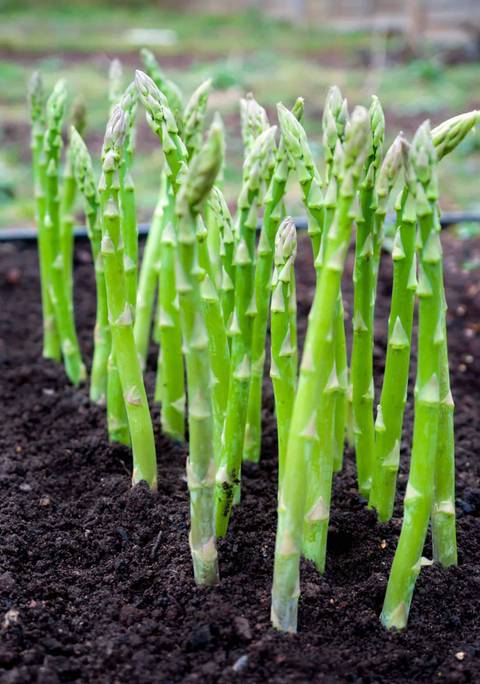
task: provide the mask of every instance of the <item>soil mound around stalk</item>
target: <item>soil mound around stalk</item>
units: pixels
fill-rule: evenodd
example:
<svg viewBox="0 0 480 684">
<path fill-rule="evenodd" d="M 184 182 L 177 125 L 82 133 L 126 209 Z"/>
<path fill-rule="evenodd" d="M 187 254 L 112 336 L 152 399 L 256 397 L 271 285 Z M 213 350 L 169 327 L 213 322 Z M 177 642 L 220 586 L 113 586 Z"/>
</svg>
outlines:
<svg viewBox="0 0 480 684">
<path fill-rule="evenodd" d="M 480 391 L 480 286 L 477 273 L 462 272 L 461 264 L 480 252 L 479 242 L 458 242 L 445 235 L 447 295 L 450 307 L 448 321 L 453 394 L 456 402 L 457 488 L 459 567 L 446 569 L 434 565 L 423 569 L 414 595 L 409 627 L 404 633 L 386 633 L 378 619 L 401 522 L 401 495 L 392 522 L 380 526 L 357 493 L 352 451 L 347 450 L 344 471 L 335 479 L 326 573 L 322 578 L 309 563 L 302 564 L 302 593 L 298 636 L 283 636 L 270 629 L 269 616 L 276 514 L 276 437 L 270 381 L 266 379 L 261 464 L 243 468 L 242 503 L 235 511 L 227 539 L 219 543 L 221 585 L 204 590 L 194 585 L 188 542 L 188 495 L 185 477 L 186 448 L 168 441 L 160 432 L 158 407 L 152 407 L 159 462 L 158 494 L 153 495 L 144 487 L 130 488 L 131 461 L 128 448 L 107 444 L 103 409 L 90 404 L 86 387 L 76 391 L 67 381 L 61 367 L 41 358 L 41 315 L 36 250 L 28 245 L 0 245 L 0 683 L 5 684 L 56 684 L 60 682 L 148 683 L 153 682 L 345 682 L 480 681 Z M 86 243 L 76 245 L 76 314 L 83 352 L 90 360 L 95 301 L 93 275 Z M 383 369 L 392 271 L 387 257 L 381 271 L 378 296 L 375 357 L 378 393 Z M 315 282 L 307 240 L 300 239 L 298 265 L 299 333 L 302 340 Z M 408 455 L 412 425 L 412 409 L 409 401 L 401 456 Z M 345 283 L 346 315 L 352 310 L 351 258 Z M 156 352 L 152 346 L 147 373 L 147 387 L 152 395 Z M 406 476 L 403 470 L 399 490 L 404 491 Z"/>
</svg>

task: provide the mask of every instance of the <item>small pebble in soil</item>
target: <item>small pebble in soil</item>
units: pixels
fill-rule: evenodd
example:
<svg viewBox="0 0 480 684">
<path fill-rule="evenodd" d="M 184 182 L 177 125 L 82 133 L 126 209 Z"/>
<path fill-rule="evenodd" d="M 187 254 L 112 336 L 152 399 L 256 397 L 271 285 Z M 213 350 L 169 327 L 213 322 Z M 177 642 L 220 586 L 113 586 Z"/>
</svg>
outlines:
<svg viewBox="0 0 480 684">
<path fill-rule="evenodd" d="M 232 668 L 234 672 L 239 672 L 246 668 L 248 664 L 248 655 L 244 654 L 237 659 L 233 665 Z"/>
<path fill-rule="evenodd" d="M 465 657 L 465 653 L 464 651 L 460 651 L 456 653 L 455 654 L 455 658 L 460 661 L 463 661 Z"/>
<path fill-rule="evenodd" d="M 18 268 L 14 267 L 7 269 L 7 271 L 5 277 L 6 282 L 10 285 L 16 285 L 19 281 L 21 277 L 21 272 Z"/>
<path fill-rule="evenodd" d="M 30 484 L 24 482 L 19 485 L 19 487 L 20 491 L 25 492 L 30 492 L 32 488 Z"/>
<path fill-rule="evenodd" d="M 43 495 L 39 500 L 39 506 L 43 507 L 47 507 L 50 506 L 51 502 L 50 496 L 46 495 Z"/>
</svg>

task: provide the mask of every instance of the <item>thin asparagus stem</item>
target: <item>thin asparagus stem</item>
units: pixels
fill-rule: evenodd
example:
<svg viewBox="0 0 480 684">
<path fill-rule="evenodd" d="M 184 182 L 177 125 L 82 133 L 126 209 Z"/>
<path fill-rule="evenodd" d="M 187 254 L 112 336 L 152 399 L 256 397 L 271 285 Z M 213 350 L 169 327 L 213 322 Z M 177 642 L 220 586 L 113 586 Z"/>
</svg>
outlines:
<svg viewBox="0 0 480 684">
<path fill-rule="evenodd" d="M 66 373 L 75 386 L 85 379 L 86 371 L 82 361 L 76 332 L 73 311 L 68 301 L 68 293 L 65 288 L 64 267 L 61 249 L 60 230 L 59 173 L 61 138 L 61 130 L 65 112 L 66 91 L 64 82 L 59 80 L 47 102 L 46 113 L 46 128 L 41 163 L 46 195 L 46 210 L 44 224 L 47 234 L 45 242 L 47 254 L 47 274 L 49 285 L 49 293 L 53 306 L 57 328 L 59 333 Z"/>
<path fill-rule="evenodd" d="M 159 310 L 158 321 L 160 336 L 160 355 L 157 366 L 158 382 L 161 386 L 160 395 L 162 407 L 161 411 L 162 431 L 178 441 L 183 441 L 185 437 L 185 403 L 184 366 L 182 350 L 182 337 L 180 327 L 180 319 L 179 304 L 176 286 L 175 265 L 177 249 L 175 227 L 175 201 L 171 187 L 167 184 L 167 205 L 164 210 L 164 227 L 162 231 L 161 238 L 159 277 Z"/>
<path fill-rule="evenodd" d="M 101 226 L 99 218 L 99 202 L 90 155 L 80 133 L 72 127 L 70 135 L 73 169 L 80 194 L 83 196 L 88 236 L 90 241 L 95 272 L 97 305 L 96 306 L 96 320 L 94 334 L 94 348 L 90 384 L 90 399 L 95 403 L 102 405 L 106 404 L 107 392 L 107 378 L 108 360 L 111 349 L 111 336 L 108 318 L 108 311 L 103 262 L 101 251 Z"/>
<path fill-rule="evenodd" d="M 281 488 L 284 474 L 287 443 L 291 417 L 297 382 L 297 366 L 298 358 L 296 346 L 296 320 L 295 281 L 294 262 L 296 254 L 296 228 L 291 218 L 286 218 L 278 229 L 275 242 L 275 269 L 272 282 L 273 292 L 271 310 L 271 366 L 270 373 L 274 390 L 276 418 L 277 422 L 279 471 L 279 488 Z"/>
<path fill-rule="evenodd" d="M 131 306 L 128 302 L 124 264 L 124 247 L 122 238 L 119 205 L 119 188 L 118 173 L 126 135 L 127 121 L 124 111 L 120 106 L 115 106 L 107 126 L 102 153 L 102 176 L 98 187 L 102 198 L 102 235 L 101 250 L 103 258 L 109 317 L 114 352 L 113 357 L 116 364 L 125 403 L 132 446 L 133 462 L 132 480 L 134 484 L 145 480 L 152 490 L 157 488 L 157 473 L 155 447 L 152 424 L 140 364 L 136 351 L 133 333 L 133 316 Z"/>
<path fill-rule="evenodd" d="M 226 533 L 236 487 L 238 486 L 244 443 L 251 369 L 251 352 L 253 321 L 256 311 L 254 284 L 255 254 L 255 243 L 257 220 L 257 208 L 263 183 L 271 163 L 274 145 L 275 127 L 271 127 L 259 136 L 253 145 L 244 165 L 242 189 L 238 201 L 239 214 L 238 239 L 235 250 L 235 304 L 229 331 L 232 337 L 231 368 L 229 388 L 228 405 L 221 458 L 216 480 L 217 515 L 217 535 L 223 537 Z"/>
<path fill-rule="evenodd" d="M 365 168 L 365 177 L 361 185 L 359 194 L 361 211 L 357 223 L 354 275 L 354 299 L 353 338 L 351 364 L 352 398 L 358 485 L 361 495 L 368 496 L 370 490 L 374 467 L 374 417 L 373 413 L 374 395 L 373 368 L 373 333 L 377 270 L 374 263 L 375 217 L 375 204 L 374 189 L 377 172 L 381 162 L 385 123 L 383 112 L 378 99 L 374 97 L 369 111 L 372 134 L 372 146 Z"/>
<path fill-rule="evenodd" d="M 220 297 L 224 321 L 225 325 L 228 325 L 232 317 L 234 306 L 234 291 L 235 275 L 234 254 L 235 242 L 233 224 L 231 215 L 224 197 L 220 189 L 215 185 L 211 191 L 208 204 L 210 220 L 210 227 L 215 221 L 220 238 L 220 243 L 219 252 L 221 264 L 220 291 Z"/>
<path fill-rule="evenodd" d="M 397 219 L 392 257 L 393 261 L 393 281 L 388 330 L 388 342 L 384 378 L 375 427 L 375 450 L 374 459 L 375 467 L 369 503 L 376 508 L 380 521 L 386 521 L 392 516 L 395 497 L 404 411 L 407 393 L 411 350 L 411 339 L 416 288 L 417 284 L 416 273 L 415 240 L 416 216 L 414 194 L 416 190 L 411 178 L 410 166 L 406 164 L 406 176 L 407 184 L 397 200 Z M 401 134 L 395 140 L 387 153 L 378 178 L 376 190 L 379 203 L 377 213 L 384 217 L 389 196 L 405 158 L 406 142 Z"/>
<path fill-rule="evenodd" d="M 435 464 L 438 445 L 439 412 L 441 400 L 439 382 L 439 357 L 444 321 L 442 289 L 441 249 L 438 233 L 435 228 L 435 204 L 438 197 L 436 174 L 436 155 L 429 124 L 425 122 L 418 130 L 413 140 L 410 157 L 417 178 L 416 195 L 416 211 L 419 223 L 419 279 L 417 293 L 419 301 L 418 350 L 413 444 L 407 488 L 404 500 L 404 515 L 402 527 L 389 578 L 381 619 L 386 628 L 396 627 L 400 629 L 406 626 L 415 583 L 422 566 L 422 554 L 431 513 L 434 494 Z"/>
<path fill-rule="evenodd" d="M 60 342 L 56 325 L 54 310 L 49 291 L 48 239 L 48 234 L 45 224 L 46 203 L 45 186 L 45 167 L 41 162 L 45 125 L 45 104 L 46 100 L 41 77 L 38 72 L 34 72 L 30 80 L 28 95 L 32 126 L 31 133 L 31 141 L 33 176 L 36 207 L 37 239 L 38 243 L 43 321 L 43 356 L 57 361 L 61 360 Z"/>
<path fill-rule="evenodd" d="M 255 272 L 255 289 L 256 313 L 253 324 L 252 339 L 252 355 L 251 378 L 244 450 L 244 460 L 259 462 L 261 443 L 261 417 L 262 387 L 264 371 L 266 331 L 272 286 L 272 273 L 275 237 L 283 214 L 283 200 L 289 173 L 289 165 L 283 139 L 281 139 L 277 151 L 274 172 L 264 202 L 265 209 L 257 252 L 257 262 Z M 299 97 L 292 110 L 292 114 L 300 121 L 303 115 L 303 100 Z"/>
<path fill-rule="evenodd" d="M 352 229 L 351 209 L 359 181 L 360 174 L 370 146 L 370 129 L 368 112 L 363 108 L 355 108 L 345 141 L 338 203 L 333 224 L 325 238 L 325 251 L 311 312 L 300 372 L 299 386 L 295 398 L 289 435 L 284 477 L 279 495 L 278 519 L 275 554 L 271 617 L 273 626 L 283 631 L 296 632 L 299 589 L 299 564 L 303 540 L 304 518 L 321 522 L 328 513 L 328 502 L 319 499 L 310 510 L 305 510 L 305 498 L 308 464 L 318 436 L 318 421 L 316 409 L 318 397 L 330 391 L 332 367 L 326 366 L 324 352 L 332 336 L 331 332 L 344 264 Z"/>
<path fill-rule="evenodd" d="M 166 77 L 154 55 L 150 50 L 144 48 L 139 52 L 147 74 L 155 84 L 160 92 L 165 96 L 168 106 L 172 113 L 178 127 L 181 131 L 183 128 L 183 115 L 184 109 L 183 96 L 179 88 L 176 83 Z"/>
</svg>

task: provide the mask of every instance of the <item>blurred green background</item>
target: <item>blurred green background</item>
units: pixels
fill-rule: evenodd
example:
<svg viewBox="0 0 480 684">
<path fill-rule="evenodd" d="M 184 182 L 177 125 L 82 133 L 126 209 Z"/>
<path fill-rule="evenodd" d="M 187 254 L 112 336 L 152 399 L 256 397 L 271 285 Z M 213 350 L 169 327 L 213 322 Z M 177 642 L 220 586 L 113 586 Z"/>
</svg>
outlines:
<svg viewBox="0 0 480 684">
<path fill-rule="evenodd" d="M 238 99 L 250 90 L 275 121 L 275 103 L 292 104 L 297 95 L 303 95 L 306 103 L 305 125 L 316 154 L 320 157 L 320 128 L 323 103 L 329 85 L 336 83 L 348 98 L 351 108 L 358 103 L 368 105 L 371 93 L 379 95 L 386 113 L 388 141 L 401 129 L 409 136 L 425 118 L 430 118 L 433 125 L 460 111 L 480 107 L 480 68 L 476 58 L 444 52 L 438 44 L 425 42 L 416 56 L 401 30 L 372 31 L 367 25 L 339 27 L 318 21 L 298 22 L 272 17 L 258 9 L 236 9 L 233 2 L 223 14 L 202 11 L 202 3 L 197 3 L 194 12 L 187 3 L 174 3 L 179 10 L 168 9 L 160 3 L 136 1 L 105 4 L 98 2 L 0 2 L 0 227 L 28 226 L 34 224 L 34 205 L 31 191 L 29 121 L 25 98 L 27 82 L 34 68 L 41 71 L 49 89 L 59 77 L 66 77 L 72 100 L 81 95 L 88 108 L 87 142 L 97 160 L 108 113 L 107 78 L 110 59 L 117 57 L 123 62 L 126 85 L 139 65 L 138 51 L 143 45 L 152 49 L 170 78 L 176 80 L 187 97 L 203 79 L 212 76 L 215 88 L 210 100 L 210 112 L 218 108 L 225 120 L 227 135 L 226 193 L 230 201 L 235 199 L 241 171 L 241 147 Z M 469 137 L 452 157 L 441 163 L 442 207 L 449 210 L 479 210 L 480 139 L 478 135 Z M 134 171 L 141 220 L 148 220 L 156 199 L 160 159 L 158 144 L 144 121 L 143 111 L 139 108 L 138 151 Z M 300 211 L 298 194 L 293 184 L 290 193 L 290 212 Z"/>
</svg>

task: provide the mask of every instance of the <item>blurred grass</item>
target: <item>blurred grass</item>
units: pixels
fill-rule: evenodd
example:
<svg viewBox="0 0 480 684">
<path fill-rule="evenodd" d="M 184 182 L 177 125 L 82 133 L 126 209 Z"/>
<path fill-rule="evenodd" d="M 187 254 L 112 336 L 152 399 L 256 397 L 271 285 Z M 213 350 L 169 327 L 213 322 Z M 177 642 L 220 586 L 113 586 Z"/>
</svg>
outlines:
<svg viewBox="0 0 480 684">
<path fill-rule="evenodd" d="M 327 88 L 337 82 L 352 106 L 357 103 L 367 104 L 372 89 L 380 96 L 386 112 L 388 139 L 392 139 L 401 127 L 409 136 L 423 119 L 429 117 L 434 124 L 459 111 L 480 106 L 480 71 L 475 63 L 444 67 L 435 56 L 404 63 L 400 58 L 403 47 L 400 37 L 391 37 L 385 42 L 386 67 L 370 70 L 372 37 L 365 32 L 339 33 L 325 27 L 300 27 L 266 18 L 256 12 L 219 16 L 165 12 L 139 5 L 135 10 L 77 1 L 64 8 L 60 3 L 22 8 L 3 2 L 0 32 L 0 226 L 32 225 L 34 213 L 29 163 L 29 125 L 25 99 L 26 85 L 33 69 L 41 69 L 49 88 L 59 76 L 65 77 L 73 100 L 79 93 L 88 105 L 88 144 L 97 159 L 108 113 L 107 76 L 110 58 L 121 57 L 127 80 L 139 64 L 138 46 L 128 40 L 134 30 L 147 30 L 142 42 L 151 43 L 166 37 L 166 45 L 150 44 L 168 75 L 178 82 L 187 97 L 202 80 L 212 75 L 215 89 L 209 107 L 220 111 L 226 123 L 228 148 L 226 194 L 234 201 L 240 179 L 242 150 L 239 127 L 238 98 L 251 89 L 275 121 L 275 105 L 279 100 L 290 106 L 299 94 L 306 99 L 305 126 L 319 155 L 321 112 Z M 480 209 L 477 181 L 480 169 L 480 144 L 473 136 L 451 157 L 442 162 L 442 205 L 449 209 Z M 138 155 L 134 171 L 141 219 L 147 221 L 156 199 L 160 150 L 139 109 Z M 298 193 L 292 184 L 290 212 L 299 212 Z"/>
</svg>

